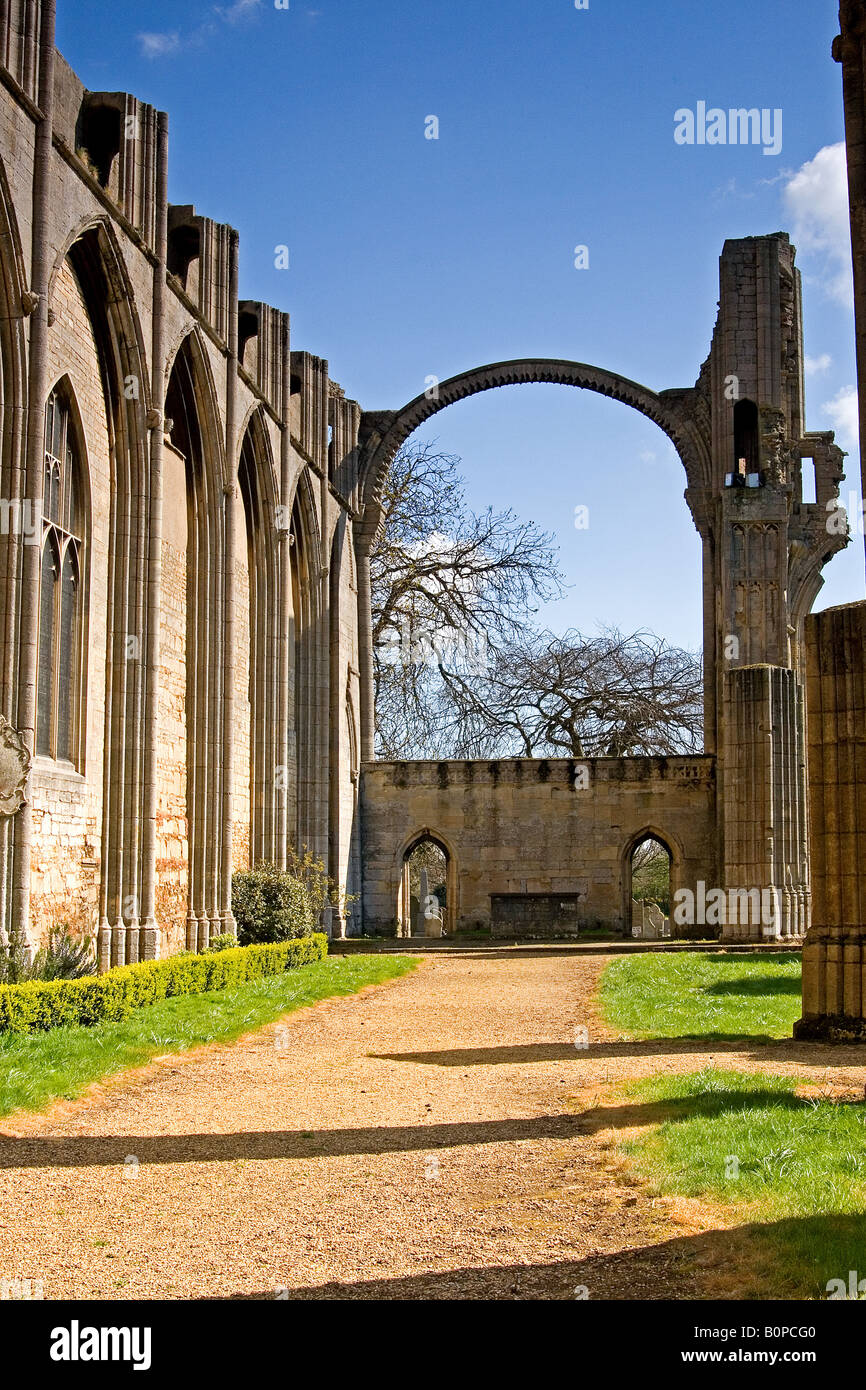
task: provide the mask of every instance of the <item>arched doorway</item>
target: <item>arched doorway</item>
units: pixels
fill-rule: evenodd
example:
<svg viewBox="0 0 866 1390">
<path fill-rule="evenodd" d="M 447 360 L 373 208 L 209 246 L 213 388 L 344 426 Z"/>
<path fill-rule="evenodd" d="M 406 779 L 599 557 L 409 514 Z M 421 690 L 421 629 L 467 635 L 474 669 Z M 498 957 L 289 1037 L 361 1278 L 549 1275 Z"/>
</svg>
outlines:
<svg viewBox="0 0 866 1390">
<path fill-rule="evenodd" d="M 403 853 L 397 918 L 399 935 L 403 937 L 439 937 L 452 935 L 455 882 L 453 857 L 440 839 L 429 832 L 425 832 L 416 837 Z"/>
<path fill-rule="evenodd" d="M 644 832 L 633 841 L 626 855 L 625 888 L 627 934 L 640 939 L 660 939 L 671 935 L 671 914 L 673 854 L 661 836 L 653 832 Z"/>
</svg>

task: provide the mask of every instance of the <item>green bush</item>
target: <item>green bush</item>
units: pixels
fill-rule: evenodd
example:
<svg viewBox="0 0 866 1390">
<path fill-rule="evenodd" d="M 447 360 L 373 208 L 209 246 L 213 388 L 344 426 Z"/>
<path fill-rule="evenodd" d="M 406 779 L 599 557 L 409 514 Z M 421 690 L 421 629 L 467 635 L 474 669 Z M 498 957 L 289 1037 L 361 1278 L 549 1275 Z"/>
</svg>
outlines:
<svg viewBox="0 0 866 1390">
<path fill-rule="evenodd" d="M 90 941 L 74 939 L 65 923 L 50 930 L 48 944 L 38 950 L 32 959 L 20 942 L 12 942 L 7 946 L 0 942 L 0 983 L 15 984 L 33 980 L 47 981 L 64 979 L 68 980 L 92 975 L 96 972 L 97 964 Z"/>
<path fill-rule="evenodd" d="M 315 928 L 315 915 L 309 891 L 302 878 L 270 864 L 263 864 L 252 870 L 234 874 L 232 881 L 232 908 L 238 927 L 238 938 L 242 945 L 283 942 L 309 936 Z"/>
<path fill-rule="evenodd" d="M 223 950 L 218 952 L 179 956 L 111 969 L 101 976 L 73 980 L 33 981 L 12 985 L 0 985 L 0 1032 L 31 1033 L 63 1026 L 91 1026 L 104 1021 L 118 1021 L 129 1017 L 134 1011 L 173 996 L 201 994 L 235 986 L 326 958 L 327 938 L 319 932 L 299 940 Z"/>
<path fill-rule="evenodd" d="M 206 952 L 214 953 L 236 948 L 238 945 L 238 939 L 231 933 L 221 933 L 211 939 L 208 946 L 204 948 Z"/>
<path fill-rule="evenodd" d="M 48 945 L 37 952 L 33 963 L 32 978 L 45 981 L 56 980 L 69 980 L 93 975 L 98 966 L 89 940 L 75 940 L 65 925 L 50 932 Z"/>
</svg>

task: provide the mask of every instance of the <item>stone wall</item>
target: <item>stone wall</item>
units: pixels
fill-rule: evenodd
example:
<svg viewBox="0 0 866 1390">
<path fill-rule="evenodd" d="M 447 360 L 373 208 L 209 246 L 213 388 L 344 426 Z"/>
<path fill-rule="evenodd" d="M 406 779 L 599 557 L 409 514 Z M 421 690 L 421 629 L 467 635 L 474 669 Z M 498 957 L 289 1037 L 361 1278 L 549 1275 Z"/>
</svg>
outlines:
<svg viewBox="0 0 866 1390">
<path fill-rule="evenodd" d="M 811 815 L 813 922 L 803 947 L 803 1016 L 796 1028 L 796 1036 L 866 1041 L 866 758 L 866 602 L 830 609 L 807 619 L 807 658 L 808 749 Z"/>
<path fill-rule="evenodd" d="M 360 410 L 330 379 L 326 359 L 293 349 L 287 311 L 238 299 L 238 233 L 185 205 L 168 205 L 168 118 L 129 93 L 89 91 L 52 46 L 54 7 L 45 0 L 13 0 L 0 14 L 0 79 L 0 500 L 29 499 L 40 514 L 45 402 L 56 381 L 66 379 L 80 425 L 90 504 L 84 555 L 87 586 L 83 639 L 85 730 L 80 766 L 38 759 L 24 807 L 0 828 L 0 940 L 14 932 L 38 946 L 53 923 L 98 938 L 101 966 L 163 953 L 231 927 L 231 873 L 257 859 L 283 861 L 301 839 L 332 858 L 329 869 L 344 882 L 358 844 L 351 702 L 357 710 L 357 605 L 351 578 L 351 537 L 334 549 L 357 497 L 356 445 Z M 0 537 L 0 711 L 33 746 L 39 607 L 38 549 L 11 533 Z M 257 499 L 252 567 L 238 466 L 246 437 Z M 308 579 L 302 593 L 290 581 L 292 548 Z M 47 36 L 39 55 L 19 38 L 40 32 Z M 292 515 L 304 521 L 292 537 Z"/>
<path fill-rule="evenodd" d="M 89 598 L 82 684 L 85 691 L 83 751 L 78 765 L 58 764 L 47 758 L 35 759 L 32 781 L 34 817 L 32 908 L 36 935 L 43 940 L 51 928 L 66 925 L 75 933 L 92 935 L 97 928 L 102 827 L 106 649 L 106 594 L 108 567 L 108 520 L 111 498 L 109 448 L 105 402 L 101 390 L 99 357 L 95 336 L 78 278 L 67 263 L 58 276 L 54 300 L 54 321 L 48 332 L 49 386 L 67 388 L 78 412 L 81 436 L 78 447 L 87 472 L 90 518 L 84 541 L 83 594 Z"/>
<path fill-rule="evenodd" d="M 363 766 L 361 810 L 364 842 L 363 889 L 365 931 L 395 935 L 403 857 L 419 838 L 432 834 L 449 853 L 457 898 L 449 903 L 449 920 L 459 929 L 491 927 L 491 895 L 574 895 L 578 901 L 578 924 L 623 929 L 628 919 L 628 865 L 632 848 L 648 831 L 665 841 L 670 851 L 672 889 L 717 883 L 714 759 L 700 758 L 605 758 L 586 761 L 521 759 L 486 762 L 382 762 Z"/>
</svg>

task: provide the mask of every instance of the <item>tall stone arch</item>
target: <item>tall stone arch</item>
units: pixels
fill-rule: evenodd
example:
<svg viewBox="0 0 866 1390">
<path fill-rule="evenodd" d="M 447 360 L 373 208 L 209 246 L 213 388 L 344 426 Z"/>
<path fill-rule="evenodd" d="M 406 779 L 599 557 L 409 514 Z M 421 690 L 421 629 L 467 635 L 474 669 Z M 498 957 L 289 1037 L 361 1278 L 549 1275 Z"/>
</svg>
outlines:
<svg viewBox="0 0 866 1390">
<path fill-rule="evenodd" d="M 280 794 L 279 681 L 279 570 L 281 555 L 276 540 L 278 493 L 271 446 L 261 406 L 251 413 L 242 435 L 238 472 L 246 548 L 247 612 L 239 615 L 237 665 L 248 674 L 248 705 L 241 704 L 242 693 L 236 680 L 236 721 L 249 719 L 249 863 L 279 862 L 277 807 Z M 239 574 L 238 589 L 243 588 Z"/>
<path fill-rule="evenodd" d="M 623 376 L 589 364 L 559 359 L 531 358 L 489 364 L 456 375 L 434 385 L 397 411 L 364 412 L 359 437 L 359 489 L 363 513 L 354 532 L 358 573 L 361 688 L 362 757 L 366 762 L 374 756 L 373 665 L 369 556 L 381 522 L 381 493 L 390 463 L 409 436 L 436 413 L 461 400 L 486 391 L 517 385 L 547 383 L 589 390 L 628 405 L 650 419 L 668 435 L 683 463 L 687 482 L 685 497 L 704 543 L 704 589 L 706 594 L 712 557 L 708 499 L 713 469 L 710 418 L 704 393 L 698 387 L 656 392 Z M 716 621 L 710 605 L 704 602 L 705 647 L 712 654 L 705 673 L 707 725 L 713 724 L 714 665 L 711 658 L 716 646 L 707 627 Z"/>
<path fill-rule="evenodd" d="M 482 366 L 454 376 L 436 384 L 397 411 L 366 412 L 362 415 L 360 439 L 362 445 L 359 466 L 361 496 L 365 509 L 378 500 L 388 466 L 405 440 L 434 414 L 463 399 L 485 391 L 521 384 L 557 384 L 589 390 L 626 404 L 653 420 L 669 437 L 684 463 L 689 489 L 699 493 L 707 486 L 711 475 L 709 434 L 699 421 L 699 397 L 695 388 L 657 393 L 621 375 L 587 364 L 562 359 L 515 359 Z"/>
<path fill-rule="evenodd" d="M 722 249 L 718 314 L 709 353 L 693 387 L 656 392 L 619 375 L 591 365 L 556 359 L 524 359 L 481 366 L 437 383 L 397 411 L 368 412 L 362 415 L 358 455 L 361 515 L 355 528 L 358 580 L 363 762 L 374 758 L 373 662 L 369 555 L 382 519 L 381 497 L 388 466 L 411 433 L 440 410 L 478 392 L 532 382 L 557 383 L 594 391 L 626 404 L 652 419 L 669 436 L 683 463 L 687 482 L 685 498 L 702 541 L 705 753 L 713 755 L 716 787 L 716 859 L 724 889 L 772 889 L 781 909 L 772 933 L 780 939 L 800 937 L 808 924 L 810 895 L 803 726 L 802 631 L 805 617 L 820 588 L 822 566 L 847 542 L 843 527 L 830 528 L 827 515 L 837 504 L 843 457 L 830 432 L 807 431 L 804 424 L 801 286 L 793 248 L 785 232 L 727 241 Z M 808 500 L 803 474 L 814 467 L 815 501 Z"/>
<path fill-rule="evenodd" d="M 25 319 L 32 306 L 25 296 L 26 278 L 21 240 L 5 168 L 0 159 L 0 495 L 12 510 L 25 507 L 27 367 Z M 23 538 L 19 530 L 7 525 L 0 534 L 0 713 L 13 725 L 17 723 L 16 694 L 22 594 Z M 15 834 L 22 812 L 15 818 L 0 816 L 0 942 L 7 937 L 11 928 L 11 881 Z"/>
<path fill-rule="evenodd" d="M 145 726 L 148 674 L 144 658 L 150 625 L 156 620 L 148 603 L 150 508 L 148 413 L 151 402 L 151 388 L 141 327 L 132 286 L 110 220 L 97 217 L 75 228 L 56 258 L 50 284 L 52 297 L 63 266 L 69 264 L 80 285 L 97 344 L 112 469 L 112 490 L 109 529 L 108 606 L 106 628 L 106 698 L 99 896 L 99 947 L 102 964 L 139 960 L 141 953 L 141 931 L 147 915 L 146 896 L 153 872 L 146 846 L 145 781 L 150 740 Z"/>
<path fill-rule="evenodd" d="M 321 530 L 314 487 L 308 468 L 301 469 L 291 503 L 291 543 L 289 549 L 291 580 L 291 629 L 290 652 L 291 696 L 289 703 L 294 788 L 289 788 L 290 804 L 287 830 L 294 835 L 296 848 L 305 847 L 327 858 L 328 790 L 327 778 L 329 733 L 321 718 L 320 692 L 328 682 L 329 628 L 326 598 L 321 581 L 325 571 Z"/>
<path fill-rule="evenodd" d="M 186 915 L 186 941 L 188 949 L 199 949 L 224 929 L 230 916 L 231 863 L 225 863 L 224 822 L 224 786 L 228 771 L 224 760 L 225 580 L 227 475 L 224 436 L 206 349 L 197 329 L 184 336 L 167 373 L 166 412 L 166 443 L 183 462 L 187 508 L 186 573 L 185 718 L 186 758 L 186 816 L 188 827 L 188 885 Z"/>
</svg>

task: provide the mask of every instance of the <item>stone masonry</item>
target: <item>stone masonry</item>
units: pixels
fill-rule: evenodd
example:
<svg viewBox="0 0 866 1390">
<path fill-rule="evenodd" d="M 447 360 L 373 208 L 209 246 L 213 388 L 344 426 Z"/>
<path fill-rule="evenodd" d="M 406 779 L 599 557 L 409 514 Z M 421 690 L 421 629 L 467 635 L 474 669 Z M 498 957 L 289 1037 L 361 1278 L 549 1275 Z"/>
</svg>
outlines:
<svg viewBox="0 0 866 1390">
<path fill-rule="evenodd" d="M 235 230 L 167 197 L 168 117 L 127 93 L 87 91 L 54 47 L 55 0 L 13 0 L 0 7 L 0 491 L 6 518 L 25 505 L 43 518 L 47 403 L 54 392 L 66 411 L 80 516 L 81 580 L 63 651 L 72 712 L 70 757 L 33 756 L 24 805 L 0 816 L 0 932 L 38 941 L 61 924 L 97 939 L 102 968 L 203 944 L 233 927 L 231 872 L 266 860 L 284 864 L 291 845 L 313 849 L 354 899 L 334 933 L 396 930 L 405 856 L 422 835 L 433 837 L 448 855 L 448 926 L 533 922 L 543 932 L 561 911 L 571 924 L 627 925 L 631 848 L 649 832 L 669 848 L 675 888 L 770 892 L 780 905 L 773 935 L 796 942 L 808 928 L 812 903 L 805 719 L 810 720 L 808 769 L 849 844 L 863 817 L 833 770 L 832 731 L 858 725 L 841 672 L 856 668 L 856 622 L 808 619 L 827 562 L 848 538 L 827 525 L 844 472 L 832 433 L 804 430 L 801 284 L 793 247 L 784 233 L 725 241 L 720 260 L 719 308 L 709 354 L 692 386 L 656 392 L 606 369 L 566 360 L 524 359 L 465 371 L 397 410 L 364 411 L 331 380 L 325 359 L 293 348 L 287 312 L 238 298 L 239 246 Z M 647 415 L 668 434 L 684 465 L 686 503 L 703 542 L 705 753 L 696 759 L 590 759 L 579 779 L 568 761 L 376 763 L 369 555 L 381 524 L 381 484 L 398 447 L 434 413 L 476 392 L 541 380 L 599 392 Z M 6 525 L 0 534 L 0 712 L 29 756 L 36 746 L 39 678 L 49 655 L 43 538 Z M 842 40 L 860 329 L 863 317 L 863 2 L 844 4 Z M 825 979 L 829 929 L 848 932 L 842 954 L 857 969 L 863 895 L 833 900 L 827 866 L 836 862 L 812 803 L 820 927 L 810 997 L 817 1012 L 838 1006 L 839 988 Z M 725 924 L 726 937 L 767 935 L 760 927 Z M 815 470 L 816 502 L 804 501 L 804 470 Z M 844 747 L 859 758 L 856 732 Z"/>
</svg>

